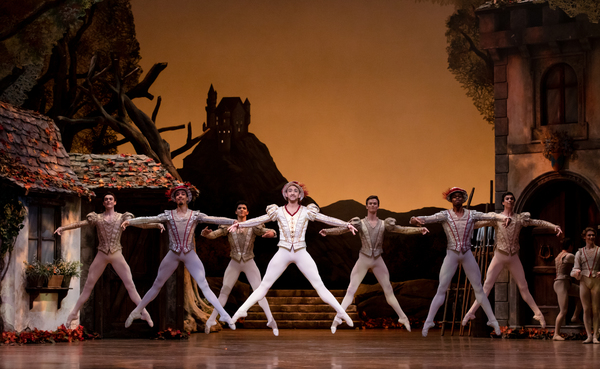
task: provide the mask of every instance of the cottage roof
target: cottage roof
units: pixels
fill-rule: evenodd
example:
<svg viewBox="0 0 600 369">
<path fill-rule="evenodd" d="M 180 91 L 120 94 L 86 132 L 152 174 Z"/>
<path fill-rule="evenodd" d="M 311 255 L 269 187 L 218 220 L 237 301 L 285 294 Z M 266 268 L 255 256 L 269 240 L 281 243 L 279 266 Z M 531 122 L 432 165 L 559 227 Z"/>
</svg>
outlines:
<svg viewBox="0 0 600 369">
<path fill-rule="evenodd" d="M 0 178 L 8 180 L 27 191 L 58 192 L 74 194 L 90 197 L 95 195 L 79 179 L 72 170 L 69 156 L 62 144 L 60 132 L 53 120 L 48 117 L 32 111 L 21 109 L 4 102 L 0 102 Z"/>
<path fill-rule="evenodd" d="M 73 153 L 70 156 L 73 169 L 83 183 L 88 187 L 92 189 L 104 188 L 121 190 L 129 188 L 134 189 L 157 189 L 168 188 L 180 184 L 161 164 L 144 155 L 119 154 L 114 155 L 79 154 Z"/>
</svg>

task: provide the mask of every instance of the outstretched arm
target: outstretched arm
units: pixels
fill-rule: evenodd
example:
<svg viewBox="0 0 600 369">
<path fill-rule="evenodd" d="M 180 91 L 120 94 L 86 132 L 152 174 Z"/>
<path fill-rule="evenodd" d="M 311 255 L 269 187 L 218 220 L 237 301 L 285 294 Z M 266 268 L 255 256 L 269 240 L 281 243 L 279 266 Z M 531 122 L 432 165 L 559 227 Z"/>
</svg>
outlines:
<svg viewBox="0 0 600 369">
<path fill-rule="evenodd" d="M 157 216 L 147 217 L 138 217 L 133 219 L 125 220 L 121 225 L 122 229 L 126 229 L 129 225 L 137 227 L 141 225 L 152 223 L 164 223 L 168 221 L 168 219 L 166 215 L 165 214 L 161 214 Z"/>
<path fill-rule="evenodd" d="M 54 233 L 60 235 L 62 235 L 63 230 L 64 231 L 78 228 L 92 224 L 90 221 L 86 220 L 82 221 L 81 221 L 69 224 L 70 225 L 62 226 L 57 228 Z"/>
<path fill-rule="evenodd" d="M 206 238 L 211 239 L 215 239 L 219 237 L 224 236 L 228 233 L 226 228 L 219 227 L 218 229 L 213 231 L 211 230 L 207 227 L 206 227 L 201 231 L 201 235 Z"/>
<path fill-rule="evenodd" d="M 410 222 L 411 225 L 415 225 L 420 226 L 427 224 L 434 223 L 441 223 L 445 221 L 446 221 L 446 217 L 444 216 L 443 212 L 439 212 L 435 214 L 430 216 L 425 216 L 411 217 Z"/>
<path fill-rule="evenodd" d="M 549 228 L 553 229 L 556 233 L 556 236 L 560 236 L 562 233 L 560 226 L 554 224 L 543 220 L 533 219 L 527 219 L 523 222 L 525 226 L 535 226 L 540 227 Z"/>
<path fill-rule="evenodd" d="M 384 221 L 386 231 L 395 233 L 408 234 L 425 234 L 429 232 L 427 228 L 423 227 L 410 227 L 400 226 L 396 225 L 396 220 L 393 218 L 386 218 Z"/>
</svg>

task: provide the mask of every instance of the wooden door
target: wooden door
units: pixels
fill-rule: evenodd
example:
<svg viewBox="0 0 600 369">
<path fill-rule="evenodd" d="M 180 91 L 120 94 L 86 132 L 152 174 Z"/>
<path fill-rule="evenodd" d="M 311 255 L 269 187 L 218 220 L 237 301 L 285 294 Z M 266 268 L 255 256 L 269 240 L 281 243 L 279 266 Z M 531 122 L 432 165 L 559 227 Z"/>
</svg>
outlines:
<svg viewBox="0 0 600 369">
<path fill-rule="evenodd" d="M 576 249 L 582 245 L 580 235 L 581 231 L 588 226 L 595 226 L 598 219 L 598 209 L 590 194 L 573 181 L 553 181 L 539 188 L 524 204 L 523 210 L 531 213 L 532 218 L 546 220 L 561 226 L 566 236 L 572 239 Z M 521 235 L 521 258 L 525 271 L 532 296 L 544 314 L 547 323 L 554 321 L 558 312 L 558 303 L 553 287 L 556 272 L 554 264 L 554 258 L 562 249 L 560 240 L 552 230 L 539 228 L 524 229 Z M 533 315 L 532 310 L 519 298 L 519 320 L 521 325 L 539 324 L 532 319 Z"/>
</svg>

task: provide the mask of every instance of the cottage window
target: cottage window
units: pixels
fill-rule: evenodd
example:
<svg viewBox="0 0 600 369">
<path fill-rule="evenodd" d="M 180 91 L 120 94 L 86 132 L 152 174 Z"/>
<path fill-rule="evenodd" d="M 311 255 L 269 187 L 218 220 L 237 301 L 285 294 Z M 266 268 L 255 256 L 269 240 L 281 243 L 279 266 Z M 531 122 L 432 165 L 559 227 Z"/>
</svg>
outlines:
<svg viewBox="0 0 600 369">
<path fill-rule="evenodd" d="M 41 205 L 30 205 L 28 211 L 29 226 L 28 245 L 28 256 L 29 262 L 37 261 L 44 263 L 51 263 L 56 259 L 60 258 L 60 249 L 58 240 L 58 236 L 54 235 L 54 231 L 60 224 L 60 206 L 47 206 Z"/>
<path fill-rule="evenodd" d="M 574 123 L 578 123 L 578 86 L 577 75 L 572 67 L 564 63 L 560 63 L 551 67 L 543 78 L 541 86 L 542 98 L 542 120 L 541 125 L 552 125 Z"/>
</svg>

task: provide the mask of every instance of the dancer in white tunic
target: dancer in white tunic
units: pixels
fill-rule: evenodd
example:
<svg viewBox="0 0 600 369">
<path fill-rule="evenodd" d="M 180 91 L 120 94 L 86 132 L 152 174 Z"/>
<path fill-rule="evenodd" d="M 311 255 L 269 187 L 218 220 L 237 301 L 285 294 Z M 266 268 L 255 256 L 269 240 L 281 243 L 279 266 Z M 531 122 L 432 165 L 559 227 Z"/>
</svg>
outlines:
<svg viewBox="0 0 600 369">
<path fill-rule="evenodd" d="M 129 327 L 135 319 L 139 319 L 142 311 L 158 294 L 164 284 L 177 268 L 180 262 L 184 263 L 191 276 L 196 282 L 207 300 L 211 303 L 221 316 L 220 320 L 228 323 L 231 329 L 235 329 L 235 325 L 210 288 L 205 277 L 205 270 L 195 250 L 194 231 L 198 223 L 231 224 L 235 221 L 227 218 L 211 217 L 197 211 L 193 211 L 188 208 L 188 203 L 193 199 L 191 190 L 195 188 L 190 185 L 182 185 L 169 190 L 168 195 L 177 205 L 177 210 L 168 210 L 156 217 L 142 217 L 124 222 L 121 227 L 125 228 L 129 225 L 137 225 L 147 223 L 163 223 L 167 224 L 169 235 L 169 251 L 160 264 L 157 276 L 151 288 L 134 310 L 130 314 L 124 326 Z"/>
<path fill-rule="evenodd" d="M 435 325 L 433 320 L 437 312 L 445 300 L 445 295 L 459 264 L 461 264 L 473 288 L 477 300 L 483 308 L 489 320 L 487 324 L 494 328 L 495 334 L 500 335 L 500 329 L 488 299 L 482 288 L 480 270 L 471 250 L 471 242 L 475 221 L 482 220 L 510 220 L 501 214 L 487 214 L 463 208 L 463 203 L 467 201 L 468 196 L 464 188 L 454 187 L 443 193 L 445 199 L 452 203 L 453 209 L 445 210 L 430 216 L 412 217 L 410 223 L 414 225 L 423 225 L 433 223 L 442 223 L 447 239 L 447 252 L 440 271 L 440 282 L 435 296 L 432 301 L 429 312 L 423 327 L 422 334 L 426 338 L 429 329 Z"/>
<path fill-rule="evenodd" d="M 409 319 L 403 311 L 394 293 L 393 288 L 389 280 L 389 271 L 381 255 L 383 251 L 383 237 L 385 231 L 406 234 L 425 234 L 429 231 L 424 227 L 404 227 L 395 225 L 396 219 L 386 217 L 385 221 L 378 218 L 379 200 L 377 196 L 369 196 L 366 201 L 367 215 L 363 220 L 357 217 L 351 219 L 350 223 L 358 230 L 362 244 L 358 260 L 352 269 L 350 283 L 341 305 L 345 311 L 350 305 L 359 286 L 368 271 L 372 270 L 383 290 L 387 302 L 399 316 L 398 322 L 404 325 L 407 330 L 411 331 Z M 323 236 L 344 234 L 350 230 L 346 227 L 323 229 L 319 233 Z M 336 315 L 330 329 L 334 334 L 338 325 L 342 323 L 341 319 Z"/>
<path fill-rule="evenodd" d="M 483 287 L 486 297 L 490 293 L 501 271 L 505 268 L 509 271 L 516 283 L 523 299 L 534 312 L 534 319 L 539 321 L 542 328 L 546 328 L 546 324 L 543 314 L 535 302 L 528 288 L 523 267 L 518 254 L 520 249 L 519 238 L 521 228 L 529 226 L 551 228 L 555 231 L 558 237 L 562 232 L 560 227 L 547 221 L 531 219 L 529 213 L 523 213 L 517 214 L 513 212 L 515 201 L 515 197 L 511 192 L 507 192 L 502 195 L 502 203 L 504 207 L 502 214 L 511 219 L 510 224 L 506 227 L 502 226 L 502 221 L 496 220 L 480 221 L 475 224 L 475 228 L 487 227 L 489 226 L 494 227 L 496 236 L 495 252 L 489 267 Z M 476 300 L 463 319 L 463 325 L 467 325 L 468 321 L 475 318 L 475 313 L 480 305 Z"/>
<path fill-rule="evenodd" d="M 585 240 L 586 244 L 583 248 L 579 249 L 575 255 L 574 266 L 570 275 L 581 281 L 580 286 L 580 296 L 584 313 L 584 323 L 587 335 L 587 339 L 582 343 L 587 344 L 591 343 L 600 344 L 598 337 L 599 333 L 600 313 L 600 248 L 595 243 L 597 232 L 594 228 L 588 227 L 583 231 L 582 236 Z"/>
<path fill-rule="evenodd" d="M 570 274 L 573 268 L 575 257 L 571 252 L 572 244 L 570 240 L 566 238 L 562 240 L 562 250 L 555 259 L 556 277 L 553 287 L 557 297 L 560 311 L 556 318 L 553 340 L 558 341 L 562 341 L 566 340 L 560 334 L 560 329 L 565 320 L 566 315 L 568 311 L 568 304 L 569 296 L 577 296 L 578 300 L 576 306 L 571 322 L 577 321 L 582 308 L 581 302 L 579 298 L 579 285 L 571 283 L 571 279 Z"/>
<path fill-rule="evenodd" d="M 93 212 L 86 215 L 86 220 L 59 227 L 54 233 L 61 235 L 63 231 L 91 225 L 96 226 L 99 241 L 98 252 L 90 266 L 87 279 L 83 289 L 74 307 L 67 318 L 66 327 L 70 326 L 77 316 L 82 306 L 88 299 L 95 285 L 109 263 L 123 282 L 123 283 L 132 301 L 137 305 L 142 300 L 135 287 L 130 268 L 123 255 L 120 241 L 122 232 L 121 224 L 125 221 L 134 217 L 131 213 L 127 212 L 123 214 L 115 212 L 114 208 L 117 203 L 115 196 L 112 192 L 107 192 L 103 199 L 104 212 L 99 214 Z M 142 228 L 159 228 L 161 232 L 165 229 L 162 224 L 152 223 L 138 226 Z M 151 328 L 153 323 L 148 312 L 144 309 L 140 318 L 146 321 Z"/>
<path fill-rule="evenodd" d="M 269 289 L 290 264 L 294 263 L 315 289 L 322 300 L 334 308 L 338 314 L 349 326 L 353 326 L 353 322 L 332 294 L 325 286 L 318 272 L 316 264 L 306 249 L 305 234 L 309 221 L 319 221 L 334 226 L 347 226 L 353 234 L 357 231 L 351 224 L 337 219 L 320 214 L 318 208 L 314 203 L 305 207 L 299 204 L 305 195 L 305 189 L 297 182 L 289 182 L 282 188 L 282 193 L 287 202 L 285 206 L 280 207 L 273 205 L 268 206 L 266 215 L 235 224 L 229 228 L 229 232 L 234 232 L 239 228 L 250 228 L 271 221 L 277 221 L 279 226 L 279 249 L 270 261 L 263 279 L 260 285 L 249 297 L 232 318 L 234 322 L 238 319 L 247 315 L 247 310 L 266 295 Z"/>
<path fill-rule="evenodd" d="M 222 236 L 227 236 L 231 248 L 230 255 L 231 259 L 225 271 L 223 279 L 223 284 L 218 299 L 221 305 L 225 306 L 230 293 L 238 278 L 241 272 L 244 272 L 252 288 L 257 289 L 261 282 L 261 277 L 260 272 L 254 260 L 254 254 L 253 252 L 255 237 L 260 236 L 264 238 L 273 238 L 277 235 L 274 230 L 266 228 L 262 224 L 252 228 L 242 228 L 235 232 L 231 233 L 227 230 L 227 226 L 219 226 L 218 230 L 212 231 L 206 228 L 202 231 L 201 235 L 210 239 L 215 239 Z M 266 298 L 257 301 L 263 310 L 267 318 L 267 326 L 272 328 L 274 336 L 278 336 L 279 332 L 275 321 Z M 245 222 L 248 214 L 247 202 L 239 201 L 236 207 L 237 222 Z M 216 325 L 217 311 L 213 310 L 212 314 L 205 324 L 205 333 L 209 334 L 212 326 Z"/>
</svg>

